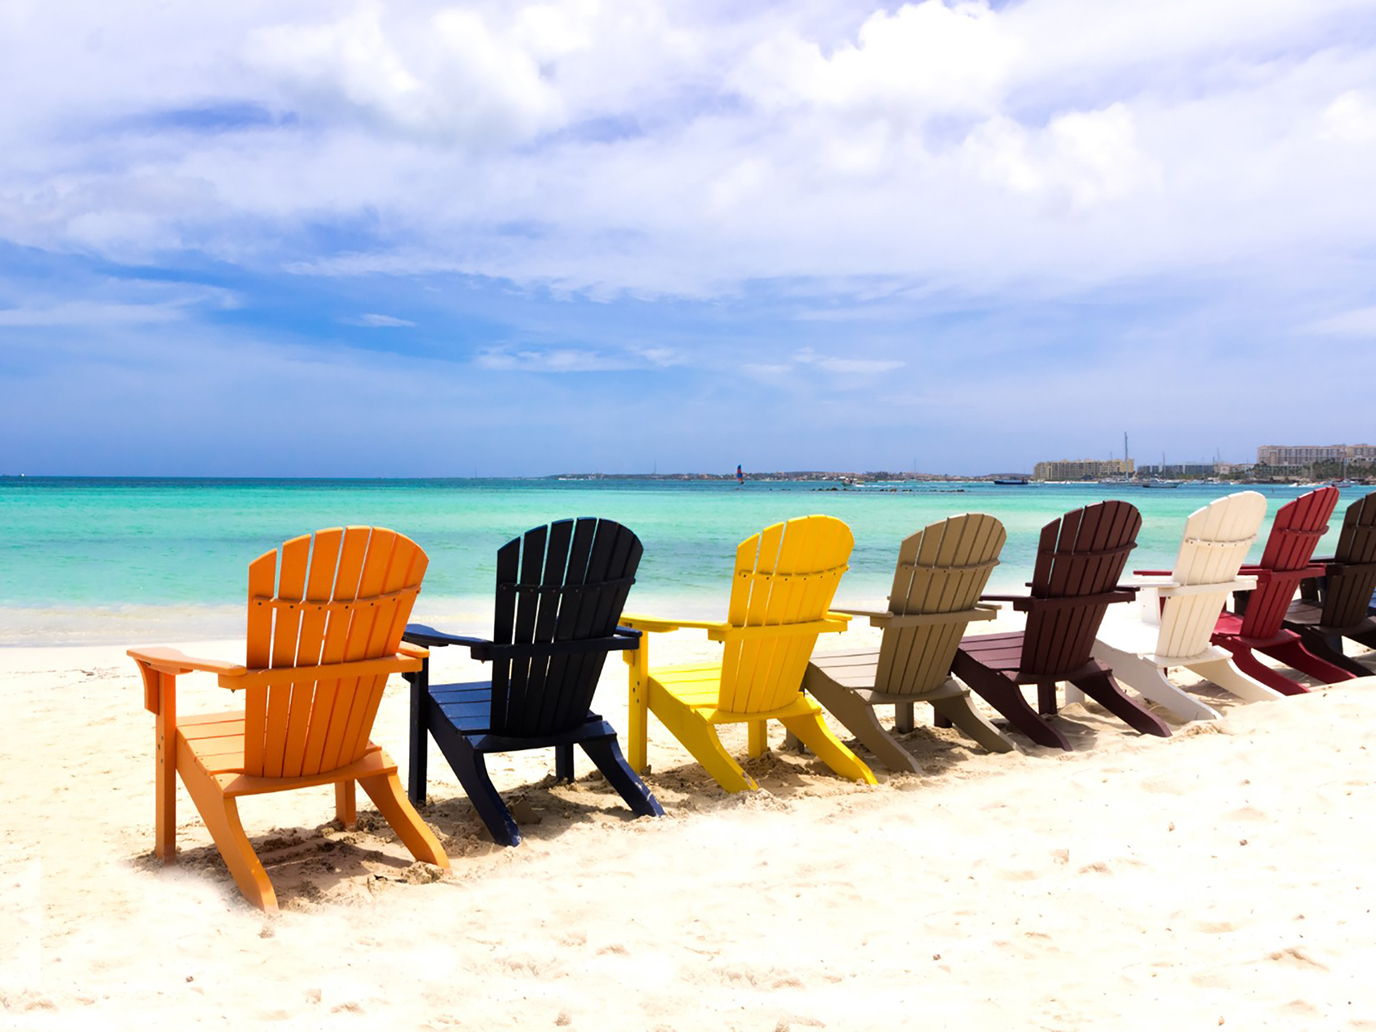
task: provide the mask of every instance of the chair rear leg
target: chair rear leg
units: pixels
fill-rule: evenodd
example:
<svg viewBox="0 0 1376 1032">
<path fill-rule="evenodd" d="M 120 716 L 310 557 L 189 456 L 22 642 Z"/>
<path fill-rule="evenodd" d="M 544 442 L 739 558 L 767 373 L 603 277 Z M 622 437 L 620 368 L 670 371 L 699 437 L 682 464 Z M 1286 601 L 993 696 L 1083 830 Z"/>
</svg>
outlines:
<svg viewBox="0 0 1376 1032">
<path fill-rule="evenodd" d="M 1298 670 L 1327 684 L 1339 683 L 1360 676 L 1333 663 L 1329 662 L 1310 652 L 1300 640 L 1296 639 L 1267 647 L 1262 651 L 1292 668 Z"/>
<path fill-rule="evenodd" d="M 1028 703 L 1020 687 L 1002 675 L 978 663 L 962 652 L 958 652 L 952 668 L 954 674 L 1009 721 L 1016 729 L 1038 745 L 1071 751 L 1068 739 L 1036 713 Z"/>
<path fill-rule="evenodd" d="M 243 828 L 238 813 L 236 799 L 222 794 L 212 780 L 197 771 L 188 776 L 183 773 L 183 782 L 218 850 L 241 892 L 249 902 L 266 911 L 275 912 L 278 908 L 274 889 Z"/>
<path fill-rule="evenodd" d="M 1322 633 L 1311 628 L 1298 631 L 1303 648 L 1322 661 L 1350 673 L 1352 677 L 1371 676 L 1374 671 L 1343 653 L 1341 646 L 1341 636 L 1326 636 Z"/>
<path fill-rule="evenodd" d="M 1231 659 L 1218 659 L 1190 664 L 1190 669 L 1219 687 L 1248 702 L 1271 701 L 1285 697 L 1281 693 L 1241 671 Z"/>
<path fill-rule="evenodd" d="M 633 812 L 639 816 L 661 816 L 665 811 L 644 783 L 633 771 L 621 752 L 615 736 L 587 740 L 581 743 L 584 751 Z"/>
<path fill-rule="evenodd" d="M 971 706 L 968 694 L 932 701 L 932 707 L 948 726 L 953 725 L 987 751 L 994 753 L 1014 751 L 1014 744 Z"/>
<path fill-rule="evenodd" d="M 829 730 L 818 711 L 809 714 L 780 718 L 785 727 L 793 731 L 812 752 L 835 773 L 845 778 L 870 784 L 878 784 L 874 774 L 863 762 Z"/>
<path fill-rule="evenodd" d="M 1094 658 L 1110 668 L 1118 681 L 1129 686 L 1149 701 L 1162 707 L 1184 720 L 1211 720 L 1220 718 L 1219 712 L 1183 690 L 1168 680 L 1161 668 L 1137 655 L 1119 650 L 1096 641 L 1091 652 Z"/>
<path fill-rule="evenodd" d="M 1294 696 L 1308 693 L 1309 689 L 1300 683 L 1281 674 L 1276 670 L 1261 662 L 1252 650 L 1244 646 L 1235 647 L 1226 642 L 1217 642 L 1232 654 L 1234 665 L 1245 675 L 1286 696 Z"/>
<path fill-rule="evenodd" d="M 874 707 L 824 674 L 810 670 L 804 683 L 807 693 L 821 704 L 891 771 L 921 772 L 916 759 L 895 740 L 880 724 Z M 796 732 L 789 728 L 788 735 L 796 737 Z M 900 703 L 896 708 L 901 708 L 905 705 Z"/>
<path fill-rule="evenodd" d="M 439 841 L 407 799 L 397 775 L 393 773 L 359 779 L 359 783 L 402 842 L 416 859 L 449 869 L 450 863 Z"/>
<path fill-rule="evenodd" d="M 518 845 L 521 837 L 519 829 L 492 783 L 486 769 L 484 757 L 474 749 L 464 736 L 447 722 L 431 724 L 432 734 L 478 814 L 497 843 L 509 846 Z"/>
<path fill-rule="evenodd" d="M 1098 673 L 1076 678 L 1073 683 L 1082 691 L 1131 727 L 1141 733 L 1167 737 L 1171 734 L 1170 728 L 1158 717 L 1151 713 L 1137 701 L 1129 698 L 1118 686 L 1109 672 Z"/>
</svg>

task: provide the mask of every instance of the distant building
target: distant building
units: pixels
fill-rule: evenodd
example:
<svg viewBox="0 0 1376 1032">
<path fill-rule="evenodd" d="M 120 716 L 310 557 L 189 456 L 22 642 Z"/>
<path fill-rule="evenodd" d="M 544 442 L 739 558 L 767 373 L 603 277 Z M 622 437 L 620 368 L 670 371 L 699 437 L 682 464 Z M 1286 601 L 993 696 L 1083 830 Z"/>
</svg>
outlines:
<svg viewBox="0 0 1376 1032">
<path fill-rule="evenodd" d="M 1093 480 L 1107 478 L 1131 476 L 1135 471 L 1135 460 L 1129 458 L 1124 460 L 1117 459 L 1099 460 L 1067 460 L 1038 462 L 1034 468 L 1033 479 L 1040 481 L 1062 481 Z"/>
<path fill-rule="evenodd" d="M 1221 472 L 1220 464 L 1212 463 L 1184 463 L 1180 464 L 1144 464 L 1138 468 L 1143 475 L 1165 477 L 1211 477 Z"/>
<path fill-rule="evenodd" d="M 1376 446 L 1361 444 L 1352 445 L 1338 444 L 1325 446 L 1293 446 L 1271 445 L 1259 446 L 1257 452 L 1257 464 L 1272 467 L 1286 467 L 1303 468 L 1322 462 L 1341 462 L 1346 461 L 1363 465 L 1372 463 L 1376 458 Z"/>
</svg>

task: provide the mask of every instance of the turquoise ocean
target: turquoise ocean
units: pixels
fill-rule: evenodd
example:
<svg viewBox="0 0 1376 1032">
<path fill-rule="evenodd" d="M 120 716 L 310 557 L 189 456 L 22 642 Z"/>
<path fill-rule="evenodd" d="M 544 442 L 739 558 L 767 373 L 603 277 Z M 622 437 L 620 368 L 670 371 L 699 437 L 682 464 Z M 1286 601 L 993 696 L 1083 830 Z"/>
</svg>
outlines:
<svg viewBox="0 0 1376 1032">
<path fill-rule="evenodd" d="M 879 603 L 886 596 L 900 539 L 933 521 L 961 512 L 987 512 L 1002 520 L 1010 536 L 990 587 L 1015 591 L 1029 579 L 1039 528 L 1070 509 L 1111 497 L 1126 499 L 1143 511 L 1143 528 L 1129 568 L 1170 568 L 1188 513 L 1237 487 L 1205 484 L 1153 491 L 1134 486 L 896 482 L 839 489 L 819 482 L 607 480 L 256 480 L 27 478 L 0 479 L 0 645 L 108 644 L 237 637 L 243 632 L 247 563 L 283 540 L 322 527 L 355 524 L 385 525 L 413 537 L 431 557 L 416 617 L 469 633 L 490 632 L 495 551 L 527 528 L 561 518 L 590 515 L 615 519 L 636 531 L 646 548 L 628 610 L 656 615 L 707 618 L 723 617 L 736 544 L 768 524 L 813 512 L 836 516 L 850 525 L 857 541 L 837 604 Z M 1301 488 L 1261 486 L 1271 514 Z M 1340 514 L 1319 549 L 1332 551 Z M 1365 490 L 1344 489 L 1338 512 Z"/>
</svg>

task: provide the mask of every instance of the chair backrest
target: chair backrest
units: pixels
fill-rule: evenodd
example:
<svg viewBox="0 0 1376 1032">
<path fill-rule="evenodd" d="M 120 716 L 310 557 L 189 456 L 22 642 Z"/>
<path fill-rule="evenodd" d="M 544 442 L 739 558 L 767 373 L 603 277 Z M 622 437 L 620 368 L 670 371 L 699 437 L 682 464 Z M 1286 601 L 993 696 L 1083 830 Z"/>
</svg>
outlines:
<svg viewBox="0 0 1376 1032">
<path fill-rule="evenodd" d="M 1229 584 L 1235 580 L 1248 551 L 1256 539 L 1266 508 L 1265 497 L 1256 491 L 1243 491 L 1218 499 L 1195 511 L 1187 519 L 1173 574 L 1175 583 L 1190 586 L 1221 585 L 1217 591 L 1167 596 L 1162 602 L 1160 614 L 1161 628 L 1155 653 L 1169 657 L 1194 657 L 1206 648 L 1229 593 Z"/>
<path fill-rule="evenodd" d="M 606 637 L 614 633 L 644 549 L 632 531 L 611 520 L 588 517 L 558 521 L 529 531 L 500 548 L 497 558 L 496 595 L 493 641 L 498 644 L 554 643 Z M 493 664 L 490 727 L 494 733 L 525 737 L 559 734 L 585 722 L 606 657 L 605 650 L 590 653 L 496 659 Z"/>
<path fill-rule="evenodd" d="M 1278 573 L 1300 570 L 1308 565 L 1319 540 L 1327 530 L 1328 522 L 1340 495 L 1337 487 L 1323 487 L 1304 494 L 1281 507 L 1277 512 L 1259 566 Z M 1267 639 L 1277 635 L 1298 585 L 1298 579 L 1281 577 L 1261 584 L 1250 594 L 1239 633 L 1244 637 Z"/>
<path fill-rule="evenodd" d="M 1335 562 L 1344 568 L 1328 576 L 1320 623 L 1325 626 L 1343 628 L 1356 626 L 1368 617 L 1371 598 L 1376 586 L 1376 491 L 1354 502 L 1347 508 L 1334 556 Z"/>
<path fill-rule="evenodd" d="M 898 615 L 922 615 L 969 611 L 986 587 L 1007 535 L 1001 522 L 988 514 L 962 514 L 933 523 L 902 541 L 889 602 L 889 611 Z M 950 676 L 950 668 L 969 621 L 952 622 L 886 629 L 882 635 L 875 689 L 892 694 L 920 694 L 938 686 Z"/>
<path fill-rule="evenodd" d="M 1129 503 L 1112 500 L 1086 506 L 1046 525 L 1041 532 L 1031 591 L 1034 598 L 1072 599 L 1111 591 L 1118 583 L 1142 522 L 1139 511 Z M 1019 665 L 1024 673 L 1054 676 L 1085 666 L 1108 603 L 1102 603 L 1070 604 L 1034 608 L 1028 615 Z"/>
<path fill-rule="evenodd" d="M 809 623 L 822 619 L 830 606 L 853 547 L 853 535 L 844 522 L 830 517 L 813 515 L 770 526 L 738 546 L 727 620 L 734 629 Z M 796 698 L 818 634 L 795 633 L 727 641 L 724 648 L 718 707 L 734 713 L 762 713 L 783 707 Z"/>
<path fill-rule="evenodd" d="M 408 537 L 383 528 L 353 526 L 322 530 L 290 540 L 255 560 L 249 567 L 246 665 L 251 668 L 306 667 L 387 656 L 396 653 L 429 559 Z M 387 675 L 358 678 L 301 681 L 246 690 L 244 773 L 272 777 L 309 776 L 346 766 L 364 755 Z"/>
</svg>

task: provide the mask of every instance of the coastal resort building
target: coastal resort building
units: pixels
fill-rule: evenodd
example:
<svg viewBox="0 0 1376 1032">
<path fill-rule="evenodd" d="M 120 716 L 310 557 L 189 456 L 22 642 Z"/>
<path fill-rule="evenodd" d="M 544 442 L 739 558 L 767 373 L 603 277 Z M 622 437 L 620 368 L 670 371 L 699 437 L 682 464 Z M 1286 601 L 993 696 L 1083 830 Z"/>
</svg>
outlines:
<svg viewBox="0 0 1376 1032">
<path fill-rule="evenodd" d="M 1364 444 L 1349 445 L 1338 444 L 1325 446 L 1305 446 L 1269 445 L 1259 446 L 1257 452 L 1257 465 L 1277 470 L 1296 471 L 1307 470 L 1324 464 L 1344 467 L 1350 465 L 1370 466 L 1376 459 L 1376 446 Z"/>
<path fill-rule="evenodd" d="M 1033 474 L 1033 479 L 1039 481 L 1079 481 L 1130 477 L 1135 471 L 1135 459 L 1117 459 L 1097 460 L 1093 459 L 1046 461 L 1036 463 Z"/>
</svg>

